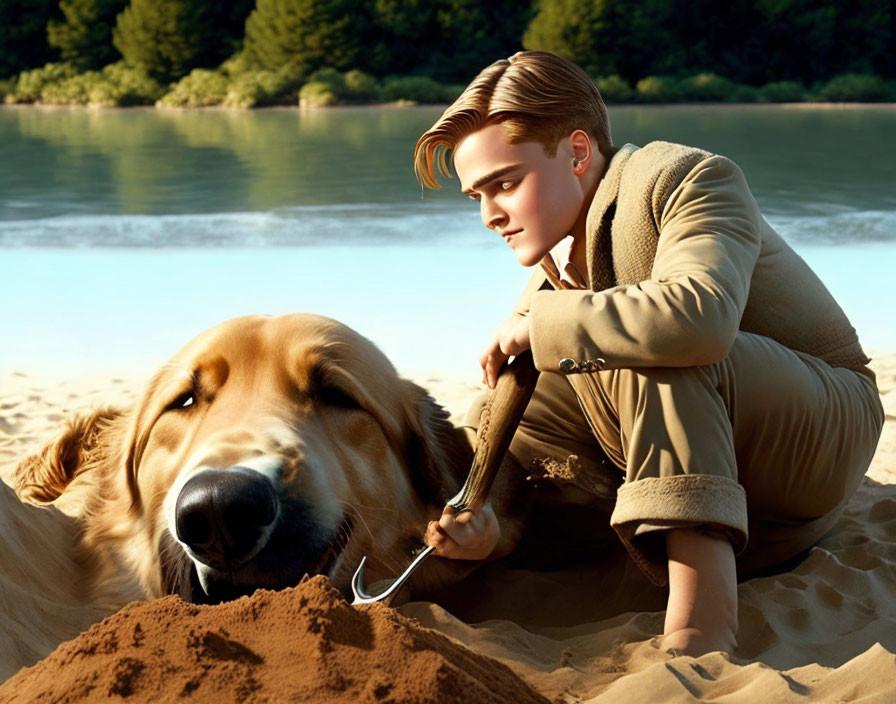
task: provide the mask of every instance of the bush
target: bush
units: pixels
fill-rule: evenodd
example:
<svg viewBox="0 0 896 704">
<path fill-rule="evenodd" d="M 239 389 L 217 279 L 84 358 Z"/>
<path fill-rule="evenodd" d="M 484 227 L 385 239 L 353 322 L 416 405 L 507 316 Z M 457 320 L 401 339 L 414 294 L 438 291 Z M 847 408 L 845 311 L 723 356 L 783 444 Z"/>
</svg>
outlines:
<svg viewBox="0 0 896 704">
<path fill-rule="evenodd" d="M 760 94 L 759 89 L 753 86 L 742 84 L 736 84 L 729 102 L 742 103 L 754 103 L 760 101 Z"/>
<path fill-rule="evenodd" d="M 344 78 L 346 93 L 346 99 L 351 102 L 364 103 L 376 102 L 380 100 L 381 89 L 378 83 L 374 77 L 357 69 L 353 69 L 344 74 Z"/>
<path fill-rule="evenodd" d="M 59 82 L 45 84 L 41 90 L 40 101 L 45 104 L 68 105 L 86 105 L 90 103 L 91 91 L 103 81 L 102 75 L 96 71 L 89 71 L 64 79 Z"/>
<path fill-rule="evenodd" d="M 91 97 L 91 104 L 116 106 L 152 105 L 163 96 L 165 89 L 161 84 L 149 76 L 147 72 L 140 69 L 127 66 L 122 60 L 103 68 L 101 72 L 107 83 L 97 86 Z"/>
<path fill-rule="evenodd" d="M 610 103 L 624 103 L 633 101 L 635 97 L 635 93 L 627 82 L 618 75 L 614 75 L 596 78 L 595 82 L 605 102 Z"/>
<path fill-rule="evenodd" d="M 308 76 L 308 82 L 315 82 L 320 83 L 326 86 L 338 97 L 343 96 L 346 92 L 346 85 L 343 73 L 333 68 L 325 67 L 314 72 Z"/>
<path fill-rule="evenodd" d="M 16 91 L 16 85 L 17 83 L 16 78 L 12 77 L 11 78 L 0 80 L 0 103 L 4 102 L 7 95 L 8 96 L 13 97 Z"/>
<path fill-rule="evenodd" d="M 299 93 L 299 104 L 304 107 L 321 107 L 349 103 L 369 103 L 378 100 L 380 96 L 380 89 L 375 78 L 357 69 L 349 71 L 344 74 L 332 68 L 322 68 L 312 74 Z"/>
<path fill-rule="evenodd" d="M 60 83 L 76 74 L 75 68 L 70 63 L 48 63 L 44 67 L 21 72 L 17 80 L 15 93 L 7 97 L 7 102 L 31 103 L 40 101 L 45 86 L 56 83 Z"/>
<path fill-rule="evenodd" d="M 886 101 L 889 97 L 887 87 L 882 78 L 873 75 L 853 74 L 842 74 L 831 79 L 818 90 L 818 94 L 821 100 L 832 102 L 877 102 Z"/>
<path fill-rule="evenodd" d="M 229 107 L 248 108 L 272 105 L 295 105 L 298 99 L 298 90 L 302 82 L 300 77 L 288 66 L 277 71 L 259 70 L 252 70 L 237 74 L 232 77 L 222 105 Z"/>
<path fill-rule="evenodd" d="M 759 96 L 761 101 L 768 102 L 802 102 L 806 100 L 807 96 L 807 92 L 804 86 L 800 83 L 793 81 L 779 81 L 769 83 L 763 86 L 759 90 Z"/>
<path fill-rule="evenodd" d="M 89 105 L 94 106 L 122 106 L 152 104 L 164 93 L 163 88 L 143 72 L 126 66 L 121 62 L 104 67 L 101 71 L 88 71 L 78 75 L 70 64 L 49 64 L 41 69 L 25 72 L 20 76 L 14 92 L 6 96 L 6 102 L 41 102 L 49 104 Z"/>
<path fill-rule="evenodd" d="M 732 101 L 738 86 L 729 80 L 710 72 L 704 72 L 687 78 L 680 82 L 679 86 L 683 99 L 691 101 L 708 101 L 715 102 Z"/>
<path fill-rule="evenodd" d="M 381 94 L 384 101 L 402 101 L 414 103 L 448 103 L 453 101 L 462 91 L 464 87 L 441 84 L 428 77 L 420 76 L 406 76 L 404 77 L 392 77 L 385 80 Z"/>
<path fill-rule="evenodd" d="M 311 107 L 327 107 L 339 104 L 339 99 L 332 89 L 327 83 L 319 81 L 310 81 L 301 88 L 299 95 L 299 105 L 304 108 Z"/>
<path fill-rule="evenodd" d="M 222 104 L 228 93 L 228 80 L 223 74 L 217 71 L 202 69 L 194 69 L 193 71 L 174 85 L 173 89 L 157 101 L 156 105 L 163 107 L 202 107 Z"/>
<path fill-rule="evenodd" d="M 226 107 L 248 108 L 272 104 L 274 95 L 278 92 L 277 72 L 269 71 L 248 71 L 237 76 L 231 80 L 222 104 Z"/>
<path fill-rule="evenodd" d="M 635 90 L 640 101 L 653 103 L 678 101 L 681 97 L 681 90 L 677 80 L 668 76 L 649 76 L 637 82 Z"/>
</svg>

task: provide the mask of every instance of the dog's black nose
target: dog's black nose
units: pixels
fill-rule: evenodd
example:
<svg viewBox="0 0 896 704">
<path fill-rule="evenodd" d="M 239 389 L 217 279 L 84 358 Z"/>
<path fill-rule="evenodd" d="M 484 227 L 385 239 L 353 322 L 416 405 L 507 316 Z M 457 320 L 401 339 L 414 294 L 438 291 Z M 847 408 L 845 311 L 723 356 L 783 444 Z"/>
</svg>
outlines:
<svg viewBox="0 0 896 704">
<path fill-rule="evenodd" d="M 231 568 L 250 556 L 255 550 L 265 528 L 273 522 L 277 515 L 277 498 L 271 482 L 262 474 L 242 466 L 219 470 L 205 470 L 192 477 L 183 487 L 176 501 L 175 514 L 177 538 L 190 547 L 198 559 L 212 567 L 223 569 Z"/>
</svg>

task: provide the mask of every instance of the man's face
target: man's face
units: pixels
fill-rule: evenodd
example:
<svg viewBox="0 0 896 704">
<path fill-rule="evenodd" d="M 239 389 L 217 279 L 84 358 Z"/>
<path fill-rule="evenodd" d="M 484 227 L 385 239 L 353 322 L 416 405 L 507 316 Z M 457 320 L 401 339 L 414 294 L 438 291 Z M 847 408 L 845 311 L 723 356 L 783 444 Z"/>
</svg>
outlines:
<svg viewBox="0 0 896 704">
<path fill-rule="evenodd" d="M 454 151 L 454 164 L 463 192 L 479 202 L 482 220 L 485 226 L 498 232 L 510 246 L 523 266 L 535 266 L 564 237 L 569 234 L 576 223 L 585 199 L 581 183 L 573 170 L 573 154 L 569 138 L 560 141 L 555 157 L 547 157 L 541 143 L 529 142 L 512 145 L 507 142 L 504 125 L 498 124 L 480 129 L 461 140 Z"/>
</svg>

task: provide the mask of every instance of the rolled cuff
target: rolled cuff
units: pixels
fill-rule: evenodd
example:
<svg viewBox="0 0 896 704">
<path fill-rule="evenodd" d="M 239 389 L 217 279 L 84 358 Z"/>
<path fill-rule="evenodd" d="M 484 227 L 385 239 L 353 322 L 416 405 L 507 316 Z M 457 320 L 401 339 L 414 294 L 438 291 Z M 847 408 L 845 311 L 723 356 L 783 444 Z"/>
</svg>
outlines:
<svg viewBox="0 0 896 704">
<path fill-rule="evenodd" d="M 668 584 L 668 568 L 665 547 L 664 532 L 669 529 L 698 527 L 725 536 L 731 543 L 736 555 L 746 547 L 748 536 L 746 495 L 743 487 L 730 478 L 712 475 L 689 474 L 644 479 L 624 484 L 617 491 L 617 500 L 610 522 L 635 562 L 656 585 Z"/>
</svg>

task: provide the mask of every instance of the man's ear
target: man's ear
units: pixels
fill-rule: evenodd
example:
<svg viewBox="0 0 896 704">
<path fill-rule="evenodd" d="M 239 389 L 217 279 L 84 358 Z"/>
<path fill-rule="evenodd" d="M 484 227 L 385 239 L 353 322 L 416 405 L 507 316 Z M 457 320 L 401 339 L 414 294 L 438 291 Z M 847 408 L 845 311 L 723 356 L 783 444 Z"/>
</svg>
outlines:
<svg viewBox="0 0 896 704">
<path fill-rule="evenodd" d="M 586 171 L 594 156 L 594 146 L 590 137 L 584 130 L 578 129 L 570 133 L 569 140 L 574 160 L 573 165 L 573 170 L 576 175 L 581 175 Z"/>
<path fill-rule="evenodd" d="M 120 409 L 105 407 L 86 414 L 79 413 L 68 419 L 65 427 L 57 438 L 50 443 L 38 454 L 33 455 L 20 462 L 13 477 L 15 490 L 21 500 L 36 503 L 48 503 L 58 498 L 75 478 L 108 458 L 112 449 L 108 437 L 117 420 L 124 415 Z"/>
</svg>

